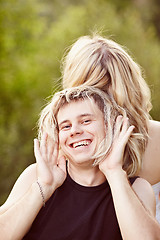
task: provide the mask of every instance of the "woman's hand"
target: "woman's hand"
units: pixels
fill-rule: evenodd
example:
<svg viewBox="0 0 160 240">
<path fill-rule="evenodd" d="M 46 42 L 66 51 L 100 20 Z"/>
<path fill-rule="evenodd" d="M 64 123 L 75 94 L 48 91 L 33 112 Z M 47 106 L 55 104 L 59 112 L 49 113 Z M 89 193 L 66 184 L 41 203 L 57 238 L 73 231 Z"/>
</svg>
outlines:
<svg viewBox="0 0 160 240">
<path fill-rule="evenodd" d="M 66 177 L 66 161 L 63 155 L 59 159 L 58 156 L 59 148 L 58 143 L 51 140 L 45 132 L 42 137 L 42 139 L 40 143 L 36 138 L 34 141 L 34 151 L 36 159 L 37 165 L 37 178 L 40 183 L 42 186 L 46 200 L 47 200 L 58 187 L 62 185 Z"/>
<path fill-rule="evenodd" d="M 122 166 L 124 151 L 126 144 L 134 128 L 134 126 L 129 126 L 128 119 L 129 118 L 123 118 L 123 116 L 119 115 L 116 120 L 114 137 L 111 150 L 104 160 L 99 163 L 99 168 L 104 174 L 107 178 L 107 174 L 116 170 L 122 170 Z"/>
</svg>

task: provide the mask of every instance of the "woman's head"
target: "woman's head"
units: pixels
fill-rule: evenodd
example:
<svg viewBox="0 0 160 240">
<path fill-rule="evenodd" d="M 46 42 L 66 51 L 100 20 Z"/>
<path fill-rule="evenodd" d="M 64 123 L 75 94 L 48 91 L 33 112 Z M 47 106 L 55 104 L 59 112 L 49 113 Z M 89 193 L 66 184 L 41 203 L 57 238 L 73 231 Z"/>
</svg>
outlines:
<svg viewBox="0 0 160 240">
<path fill-rule="evenodd" d="M 140 68 L 133 60 L 123 48 L 117 43 L 111 40 L 98 36 L 88 37 L 90 36 L 85 36 L 80 38 L 75 42 L 70 50 L 64 59 L 63 74 L 63 87 L 66 88 L 78 86 L 82 84 L 96 87 L 105 91 L 106 92 L 111 92 L 114 98 L 119 105 L 122 106 L 132 105 L 136 108 L 137 104 L 141 105 L 143 109 L 147 112 L 151 109 L 150 96 L 150 92 L 148 87 L 142 76 Z"/>
<path fill-rule="evenodd" d="M 57 142 L 58 138 L 59 130 L 58 126 L 57 117 L 60 109 L 73 102 L 88 100 L 92 103 L 94 110 L 94 105 L 95 103 L 103 114 L 104 118 L 104 123 L 106 127 L 105 132 L 105 138 L 101 142 L 98 147 L 93 159 L 95 159 L 94 163 L 96 166 L 110 150 L 113 139 L 114 133 L 114 127 L 117 116 L 121 114 L 122 116 L 126 117 L 126 112 L 122 107 L 118 106 L 111 96 L 96 88 L 92 87 L 88 87 L 80 86 L 82 87 L 77 87 L 64 90 L 55 94 L 52 99 L 50 103 L 43 109 L 39 122 L 39 137 L 40 139 L 43 132 L 47 132 L 51 141 L 56 140 Z M 141 164 L 141 160 L 136 152 L 137 149 L 134 150 L 134 138 L 137 139 L 137 135 L 134 136 L 134 132 L 128 142 L 126 147 L 130 150 L 125 152 L 123 167 L 127 171 L 128 175 L 135 175 L 139 171 Z"/>
</svg>

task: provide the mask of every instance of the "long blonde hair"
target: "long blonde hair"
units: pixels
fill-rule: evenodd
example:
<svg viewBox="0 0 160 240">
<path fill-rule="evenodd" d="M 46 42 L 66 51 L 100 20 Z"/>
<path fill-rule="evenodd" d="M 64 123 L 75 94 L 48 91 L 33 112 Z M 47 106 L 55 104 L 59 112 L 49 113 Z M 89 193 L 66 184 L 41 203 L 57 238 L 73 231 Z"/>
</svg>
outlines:
<svg viewBox="0 0 160 240">
<path fill-rule="evenodd" d="M 50 141 L 58 141 L 58 133 L 57 114 L 60 108 L 72 101 L 75 101 L 87 99 L 94 100 L 94 101 L 102 112 L 104 117 L 104 120 L 106 128 L 106 136 L 98 147 L 98 149 L 93 157 L 94 161 L 94 165 L 96 165 L 105 158 L 108 153 L 110 152 L 113 140 L 114 134 L 114 128 L 117 116 L 121 114 L 124 118 L 127 116 L 125 109 L 117 105 L 117 103 L 113 100 L 111 96 L 102 91 L 97 88 L 84 86 L 79 86 L 81 87 L 77 87 L 66 89 L 55 94 L 49 103 L 45 107 L 42 111 L 39 121 L 39 140 L 44 132 L 48 133 Z M 128 176 L 132 176 L 137 175 L 140 169 L 141 165 L 141 160 L 135 150 L 134 145 L 134 140 L 140 137 L 137 133 L 133 133 L 130 137 L 126 147 L 128 151 L 125 150 L 123 162 L 123 169 L 127 172 Z"/>
<path fill-rule="evenodd" d="M 133 158 L 135 154 L 140 160 L 144 152 L 148 138 L 148 129 L 147 125 L 150 118 L 149 112 L 152 107 L 150 99 L 151 97 L 150 90 L 142 76 L 141 70 L 139 66 L 119 44 L 112 40 L 104 38 L 98 35 L 94 35 L 93 37 L 87 36 L 80 37 L 72 46 L 69 52 L 63 59 L 62 75 L 63 79 L 62 83 L 64 88 L 73 87 L 81 85 L 87 86 L 93 86 L 98 88 L 111 95 L 116 103 L 121 107 L 124 108 L 131 122 L 135 127 L 135 133 L 137 133 L 137 138 L 134 139 L 131 148 L 131 143 L 127 144 L 128 157 Z"/>
</svg>

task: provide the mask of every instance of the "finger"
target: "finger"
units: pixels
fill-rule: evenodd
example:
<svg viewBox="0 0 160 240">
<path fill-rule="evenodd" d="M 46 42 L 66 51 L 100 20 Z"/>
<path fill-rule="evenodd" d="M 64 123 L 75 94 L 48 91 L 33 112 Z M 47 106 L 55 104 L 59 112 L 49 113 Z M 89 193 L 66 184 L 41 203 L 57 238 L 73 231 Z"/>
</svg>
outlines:
<svg viewBox="0 0 160 240">
<path fill-rule="evenodd" d="M 132 125 L 133 126 L 130 126 L 124 136 L 123 141 L 125 145 L 128 141 L 129 139 L 129 138 L 131 135 L 133 131 L 134 128 L 136 128 Z"/>
<path fill-rule="evenodd" d="M 41 159 L 41 155 L 39 143 L 38 139 L 34 139 L 34 153 L 36 160 L 37 164 L 39 160 L 40 157 Z"/>
<path fill-rule="evenodd" d="M 40 147 L 41 153 L 44 158 L 46 158 L 47 152 L 47 142 L 48 134 L 46 133 L 45 132 L 42 136 L 42 138 L 40 142 Z"/>
<path fill-rule="evenodd" d="M 114 139 L 116 139 L 119 135 L 122 124 L 123 117 L 124 116 L 120 115 L 116 118 L 115 128 L 114 126 L 115 130 L 114 131 Z"/>
<path fill-rule="evenodd" d="M 52 139 L 48 139 L 47 146 L 47 153 L 48 159 L 49 161 L 52 157 L 55 145 L 54 147 L 54 141 Z"/>
<path fill-rule="evenodd" d="M 59 149 L 58 142 L 54 142 L 54 145 L 52 157 L 52 164 L 53 164 L 57 165 L 58 159 L 58 155 Z"/>
<path fill-rule="evenodd" d="M 43 144 L 44 146 L 47 140 L 48 136 L 48 135 L 45 131 L 42 135 L 40 143 L 40 148 L 42 148 Z"/>
<path fill-rule="evenodd" d="M 42 156 L 41 154 L 39 141 L 36 139 L 34 139 L 34 153 L 36 158 L 37 166 L 37 178 L 39 178 L 42 172 L 43 174 L 44 176 L 44 169 L 46 169 L 46 165 L 45 161 Z"/>
<path fill-rule="evenodd" d="M 121 133 L 122 136 L 126 133 L 129 127 L 129 119 L 128 118 L 124 118 L 122 122 L 122 126 Z"/>
<path fill-rule="evenodd" d="M 34 139 L 34 153 L 36 160 L 37 164 L 39 165 L 43 165 L 44 163 L 43 158 L 41 154 L 40 147 L 38 139 Z"/>
<path fill-rule="evenodd" d="M 63 156 L 62 155 L 59 159 L 58 165 L 66 174 L 66 158 Z"/>
</svg>

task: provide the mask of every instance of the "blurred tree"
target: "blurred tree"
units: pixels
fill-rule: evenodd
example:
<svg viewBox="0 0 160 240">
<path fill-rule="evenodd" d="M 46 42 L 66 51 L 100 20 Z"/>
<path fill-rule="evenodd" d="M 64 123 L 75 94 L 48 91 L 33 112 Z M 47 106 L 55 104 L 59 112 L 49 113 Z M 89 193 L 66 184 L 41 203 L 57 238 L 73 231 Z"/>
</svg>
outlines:
<svg viewBox="0 0 160 240">
<path fill-rule="evenodd" d="M 44 38 L 45 34 L 46 24 L 39 15 L 40 6 L 37 2 L 17 0 L 19 1 L 12 0 L 8 1 L 4 1 L 2 0 L 0 4 L 0 18 L 1 39 L 0 72 L 1 76 L 0 93 L 0 136 L 1 140 L 0 159 L 0 175 L 1 179 L 0 184 L 1 193 L 0 200 L 3 201 L 6 197 L 6 193 L 8 193 L 13 183 L 21 171 L 30 163 L 34 161 L 32 150 L 33 146 L 32 140 L 36 134 L 34 129 L 42 104 L 44 104 L 43 100 L 51 91 L 51 84 L 53 73 L 50 67 L 50 63 L 54 66 L 53 58 L 51 62 L 48 59 L 47 54 L 43 48 L 47 42 Z M 56 76 L 57 69 L 54 69 Z"/>
<path fill-rule="evenodd" d="M 160 2 L 159 0 L 155 0 L 149 1 L 151 0 L 133 0 L 134 5 L 138 8 L 141 13 L 141 15 L 142 19 L 146 26 L 150 25 L 152 23 L 154 26 L 158 37 L 160 38 Z M 144 10 L 145 8 L 145 12 Z"/>
</svg>

